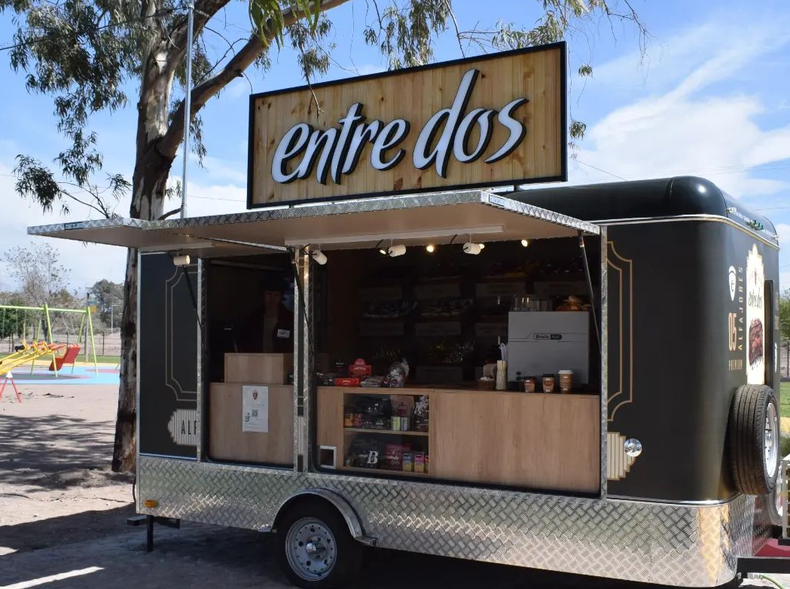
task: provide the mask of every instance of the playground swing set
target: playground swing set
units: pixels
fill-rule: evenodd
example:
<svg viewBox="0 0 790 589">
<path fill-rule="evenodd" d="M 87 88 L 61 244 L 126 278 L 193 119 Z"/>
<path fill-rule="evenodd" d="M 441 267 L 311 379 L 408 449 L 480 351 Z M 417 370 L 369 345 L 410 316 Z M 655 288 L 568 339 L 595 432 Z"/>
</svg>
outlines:
<svg viewBox="0 0 790 589">
<path fill-rule="evenodd" d="M 92 321 L 92 308 L 73 309 L 50 308 L 46 303 L 42 307 L 0 305 L 0 333 L 6 335 L 6 322 L 11 312 L 15 321 L 11 332 L 18 334 L 21 339 L 20 345 L 14 347 L 12 352 L 0 359 L 0 376 L 3 380 L 0 390 L 0 400 L 8 383 L 12 386 L 18 401 L 21 402 L 21 396 L 14 381 L 13 370 L 30 363 L 30 373 L 33 374 L 37 360 L 50 360 L 49 369 L 57 379 L 60 370 L 67 365 L 71 365 L 73 374 L 76 359 L 84 348 L 85 362 L 89 363 L 88 348 L 91 352 L 95 372 L 98 376 L 98 366 L 94 342 L 94 335 Z M 82 315 L 76 343 L 54 342 L 51 318 L 52 312 Z M 28 334 L 33 338 L 27 342 Z"/>
</svg>

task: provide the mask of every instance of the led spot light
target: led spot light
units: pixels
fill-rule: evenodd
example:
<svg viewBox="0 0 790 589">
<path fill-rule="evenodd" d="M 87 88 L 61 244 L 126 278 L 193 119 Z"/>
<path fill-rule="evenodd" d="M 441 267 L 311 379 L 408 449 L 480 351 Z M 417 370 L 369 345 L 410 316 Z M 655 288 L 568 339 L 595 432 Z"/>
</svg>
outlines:
<svg viewBox="0 0 790 589">
<path fill-rule="evenodd" d="M 483 249 L 481 244 L 470 242 L 472 241 L 463 244 L 463 253 L 471 255 L 479 255 Z"/>
<path fill-rule="evenodd" d="M 317 249 L 310 252 L 311 256 L 316 263 L 323 266 L 327 263 L 328 259 L 326 255 L 321 251 Z"/>
<path fill-rule="evenodd" d="M 398 257 L 404 255 L 406 252 L 406 246 L 402 244 L 394 245 L 389 247 L 387 251 L 389 257 Z"/>
<path fill-rule="evenodd" d="M 191 263 L 191 259 L 189 255 L 178 255 L 173 258 L 173 264 L 178 267 L 187 266 Z"/>
</svg>

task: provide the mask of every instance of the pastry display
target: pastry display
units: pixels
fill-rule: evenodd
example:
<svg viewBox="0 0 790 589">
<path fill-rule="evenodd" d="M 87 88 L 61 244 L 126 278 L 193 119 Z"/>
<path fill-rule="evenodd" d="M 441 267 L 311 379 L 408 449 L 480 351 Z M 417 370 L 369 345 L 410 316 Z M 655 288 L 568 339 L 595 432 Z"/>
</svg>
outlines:
<svg viewBox="0 0 790 589">
<path fill-rule="evenodd" d="M 366 304 L 361 316 L 367 319 L 398 319 L 406 317 L 414 311 L 417 305 L 417 302 L 401 301 L 396 301 L 392 302 L 376 302 Z"/>
<path fill-rule="evenodd" d="M 425 318 L 432 318 L 459 317 L 472 309 L 474 304 L 472 298 L 465 298 L 463 299 L 457 299 L 426 301 L 421 304 L 420 315 Z"/>
</svg>

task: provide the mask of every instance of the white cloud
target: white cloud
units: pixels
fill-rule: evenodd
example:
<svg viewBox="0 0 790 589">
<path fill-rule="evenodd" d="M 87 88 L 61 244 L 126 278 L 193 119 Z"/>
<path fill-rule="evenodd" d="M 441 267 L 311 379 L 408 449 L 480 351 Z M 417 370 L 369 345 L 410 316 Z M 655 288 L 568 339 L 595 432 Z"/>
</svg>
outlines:
<svg viewBox="0 0 790 589">
<path fill-rule="evenodd" d="M 220 158 L 209 156 L 205 156 L 203 162 L 203 169 L 198 168 L 198 156 L 195 154 L 190 154 L 190 178 L 197 176 L 198 178 L 209 177 L 214 181 L 226 180 L 234 183 L 245 184 L 247 183 L 246 159 L 238 161 L 227 161 Z M 180 163 L 181 156 L 179 151 L 175 161 Z"/>
<path fill-rule="evenodd" d="M 12 289 L 16 286 L 10 276 L 6 265 L 2 260 L 2 255 L 15 246 L 29 247 L 32 243 L 43 243 L 45 238 L 29 236 L 26 231 L 28 226 L 61 222 L 68 219 L 88 218 L 87 210 L 78 204 L 72 214 L 66 217 L 55 214 L 44 214 L 37 204 L 24 200 L 16 193 L 10 165 L 0 162 L 0 199 L 5 205 L 0 223 L 0 290 Z M 62 240 L 46 240 L 59 251 L 61 263 L 71 270 L 70 281 L 73 288 L 81 289 L 92 284 L 103 277 L 117 282 L 124 279 L 125 249 L 106 246 L 88 245 L 77 242 Z"/>
<path fill-rule="evenodd" d="M 374 74 L 384 72 L 385 68 L 378 64 L 364 64 L 356 68 L 359 76 Z"/>
<path fill-rule="evenodd" d="M 6 205 L 0 218 L 0 290 L 12 289 L 16 287 L 8 273 L 8 269 L 2 261 L 2 255 L 15 246 L 29 247 L 33 243 L 48 243 L 58 250 L 62 264 L 71 270 L 70 281 L 72 288 L 83 289 L 103 278 L 121 282 L 125 276 L 126 248 L 82 243 L 68 240 L 29 236 L 26 230 L 30 226 L 96 218 L 96 214 L 81 205 L 73 205 L 70 215 L 62 215 L 57 212 L 44 214 L 38 205 L 24 200 L 15 192 L 11 165 L 7 162 L 0 161 L 0 201 Z M 233 183 L 202 184 L 197 182 L 190 182 L 188 196 L 189 217 L 242 211 L 246 209 L 246 188 Z M 128 210 L 128 198 L 118 204 L 118 212 L 125 214 Z M 174 201 L 168 201 L 164 207 L 169 210 L 179 205 Z"/>
<path fill-rule="evenodd" d="M 231 99 L 237 99 L 248 96 L 251 92 L 250 82 L 245 77 L 239 77 L 224 88 L 223 93 L 224 96 Z"/>
<path fill-rule="evenodd" d="M 203 185 L 190 182 L 187 195 L 188 199 L 188 217 L 238 212 L 246 210 L 246 187 L 233 184 L 209 184 Z"/>
<path fill-rule="evenodd" d="M 760 19 L 728 9 L 726 13 L 715 16 L 708 22 L 689 26 L 668 39 L 652 39 L 644 56 L 635 50 L 595 67 L 593 81 L 609 92 L 619 94 L 623 92 L 657 93 L 676 85 L 679 78 L 689 77 L 688 84 L 727 78 L 736 75 L 738 69 L 751 62 L 758 56 L 774 51 L 790 39 L 787 28 L 783 26 L 783 18 L 774 18 L 766 12 L 761 13 Z"/>
<path fill-rule="evenodd" d="M 715 83 L 734 79 L 770 48 L 775 50 L 788 44 L 790 37 L 785 33 L 766 38 L 766 27 L 751 27 L 737 37 L 726 35 L 726 27 L 717 32 L 709 23 L 700 29 L 704 34 L 683 33 L 676 39 L 667 40 L 667 46 L 672 48 L 667 67 L 675 71 L 654 70 L 663 81 L 675 76 L 674 84 L 662 93 L 655 93 L 614 109 L 590 128 L 578 154 L 578 161 L 588 168 L 578 175 L 604 179 L 603 174 L 590 172 L 590 165 L 627 179 L 682 175 L 700 175 L 709 178 L 736 197 L 749 197 L 776 193 L 790 188 L 789 182 L 759 178 L 749 168 L 790 159 L 790 123 L 765 130 L 756 121 L 766 114 L 766 108 L 758 96 L 730 91 L 705 92 Z M 605 81 L 616 75 L 628 79 L 627 60 L 619 59 L 602 67 Z M 699 59 L 703 39 L 713 39 L 714 52 L 708 51 L 704 60 Z M 691 70 L 682 67 L 682 60 L 692 52 L 695 64 Z M 630 80 L 640 77 L 632 64 Z"/>
</svg>

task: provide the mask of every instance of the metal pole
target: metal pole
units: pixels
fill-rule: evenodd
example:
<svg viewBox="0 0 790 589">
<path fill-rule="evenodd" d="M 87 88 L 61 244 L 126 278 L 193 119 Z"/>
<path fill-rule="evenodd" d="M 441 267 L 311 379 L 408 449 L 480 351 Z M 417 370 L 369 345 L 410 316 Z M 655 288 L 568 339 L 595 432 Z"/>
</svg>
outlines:
<svg viewBox="0 0 790 589">
<path fill-rule="evenodd" d="M 600 332 L 600 328 L 597 320 L 595 308 L 596 303 L 594 290 L 592 284 L 590 270 L 586 252 L 584 239 L 582 231 L 578 231 L 578 241 L 581 253 L 583 264 L 590 300 L 592 317 L 600 353 L 603 354 L 602 342 Z"/>
<path fill-rule="evenodd" d="M 87 310 L 82 310 L 83 316 L 82 314 L 78 335 L 77 342 L 78 346 L 83 340 L 84 327 L 86 324 Z M 87 366 L 88 363 L 88 354 L 87 337 L 87 333 L 85 336 L 84 351 L 85 359 L 84 361 Z M 72 363 L 72 375 L 75 367 L 75 363 Z"/>
<path fill-rule="evenodd" d="M 184 128 L 183 161 L 182 188 L 180 218 L 182 219 L 187 216 L 187 181 L 188 159 L 190 148 L 191 99 L 192 79 L 193 24 L 194 8 L 194 0 L 189 0 L 188 7 L 187 40 L 186 63 L 186 85 L 184 103 L 185 108 L 184 113 Z"/>
<path fill-rule="evenodd" d="M 87 326 L 88 332 L 90 336 L 90 343 L 94 366 L 96 377 L 99 374 L 98 367 L 94 337 L 92 322 L 92 317 L 90 307 L 86 308 L 87 314 Z"/>
</svg>

